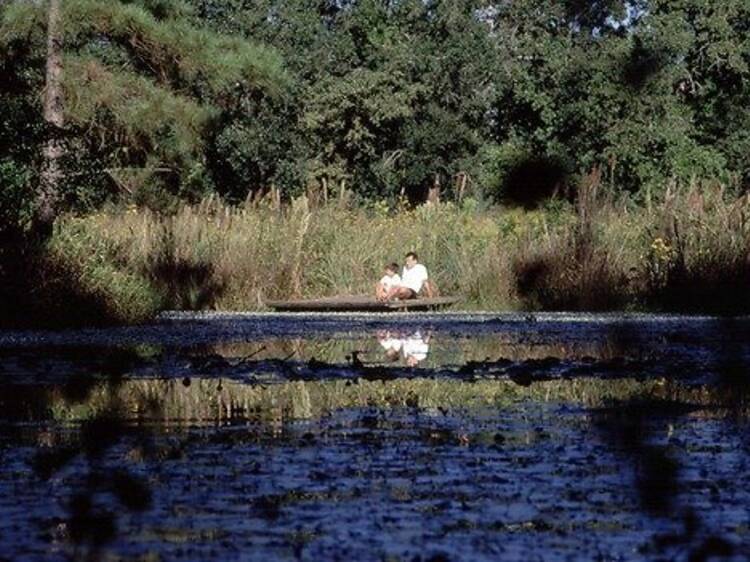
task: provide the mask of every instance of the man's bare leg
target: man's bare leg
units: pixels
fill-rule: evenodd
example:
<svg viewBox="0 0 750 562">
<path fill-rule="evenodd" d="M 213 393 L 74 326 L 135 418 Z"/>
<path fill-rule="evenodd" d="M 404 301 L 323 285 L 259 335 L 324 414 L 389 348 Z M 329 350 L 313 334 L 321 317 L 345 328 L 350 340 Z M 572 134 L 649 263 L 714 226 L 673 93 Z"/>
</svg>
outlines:
<svg viewBox="0 0 750 562">
<path fill-rule="evenodd" d="M 406 287 L 393 287 L 387 292 L 386 300 L 400 299 L 405 300 L 410 299 L 415 297 L 412 290 Z"/>
</svg>

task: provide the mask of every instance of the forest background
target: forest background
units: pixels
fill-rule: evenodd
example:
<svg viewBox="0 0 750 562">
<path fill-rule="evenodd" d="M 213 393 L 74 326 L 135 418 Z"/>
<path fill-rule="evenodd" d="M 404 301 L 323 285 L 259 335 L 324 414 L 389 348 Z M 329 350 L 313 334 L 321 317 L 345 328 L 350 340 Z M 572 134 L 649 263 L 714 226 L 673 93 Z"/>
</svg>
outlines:
<svg viewBox="0 0 750 562">
<path fill-rule="evenodd" d="M 110 0 L 6 0 L 0 4 L 0 275 L 4 293 L 3 324 L 140 321 L 165 308 L 261 309 L 266 298 L 369 291 L 383 264 L 412 249 L 420 251 L 444 293 L 461 293 L 468 307 L 530 309 L 648 309 L 737 313 L 749 309 L 746 288 L 750 278 L 746 188 L 750 183 L 750 7 L 744 0 L 512 0 Z M 58 98 L 50 100 L 49 63 L 56 53 L 62 73 Z"/>
</svg>

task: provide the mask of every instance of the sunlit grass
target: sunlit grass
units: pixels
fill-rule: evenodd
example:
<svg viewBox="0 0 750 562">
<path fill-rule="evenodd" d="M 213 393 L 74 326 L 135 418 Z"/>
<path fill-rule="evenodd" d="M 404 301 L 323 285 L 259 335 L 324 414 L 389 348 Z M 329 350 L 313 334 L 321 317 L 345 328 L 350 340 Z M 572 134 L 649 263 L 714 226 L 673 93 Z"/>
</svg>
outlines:
<svg viewBox="0 0 750 562">
<path fill-rule="evenodd" d="M 147 280 L 166 308 L 237 310 L 261 310 L 266 300 L 370 293 L 386 262 L 401 261 L 406 251 L 417 251 L 443 294 L 461 296 L 463 309 L 534 309 L 601 310 L 648 309 L 741 311 L 748 307 L 741 290 L 748 280 L 748 199 L 731 200 L 719 190 L 696 186 L 679 192 L 668 191 L 660 201 L 638 206 L 622 201 L 600 200 L 595 196 L 580 198 L 578 205 L 563 203 L 536 211 L 492 207 L 481 209 L 472 201 L 390 209 L 384 205 L 312 207 L 304 196 L 281 208 L 263 204 L 231 206 L 211 197 L 198 205 L 183 205 L 170 217 L 134 208 L 61 219 L 51 245 L 57 255 L 78 265 L 83 280 L 92 277 L 90 268 L 111 269 L 111 285 L 130 279 Z"/>
</svg>

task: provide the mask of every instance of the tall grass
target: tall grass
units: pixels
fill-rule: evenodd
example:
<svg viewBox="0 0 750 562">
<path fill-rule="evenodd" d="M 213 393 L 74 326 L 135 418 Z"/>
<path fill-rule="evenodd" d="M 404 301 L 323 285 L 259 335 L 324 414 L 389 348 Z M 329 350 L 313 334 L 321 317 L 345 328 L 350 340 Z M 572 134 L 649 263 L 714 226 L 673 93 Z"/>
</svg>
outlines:
<svg viewBox="0 0 750 562">
<path fill-rule="evenodd" d="M 663 198 L 638 205 L 601 196 L 598 176 L 594 173 L 582 184 L 576 204 L 556 202 L 544 210 L 530 211 L 492 207 L 483 209 L 471 200 L 461 205 L 446 203 L 391 209 L 381 202 L 355 208 L 336 204 L 313 208 L 304 196 L 281 208 L 263 202 L 231 207 L 212 197 L 195 206 L 184 205 L 169 217 L 134 208 L 62 220 L 51 243 L 57 255 L 74 257 L 93 247 L 100 262 L 135 279 L 144 279 L 159 296 L 162 307 L 195 309 L 262 310 L 265 300 L 370 293 L 385 263 L 401 260 L 406 251 L 417 251 L 443 294 L 461 295 L 466 309 L 543 309 L 594 310 L 633 309 L 739 312 L 750 310 L 745 294 L 750 277 L 748 226 L 749 198 L 731 200 L 721 189 L 697 184 L 684 189 L 668 188 Z"/>
<path fill-rule="evenodd" d="M 268 299 L 308 297 L 341 294 L 370 293 L 386 262 L 401 261 L 406 251 L 417 251 L 443 293 L 466 295 L 473 306 L 514 307 L 509 255 L 502 248 L 502 240 L 541 224 L 541 218 L 526 224 L 518 213 L 476 212 L 450 204 L 391 212 L 381 207 L 345 209 L 334 206 L 312 209 L 303 196 L 281 211 L 265 206 L 227 206 L 212 197 L 195 206 L 182 206 L 173 216 L 165 217 L 146 211 L 103 213 L 62 221 L 56 235 L 56 244 L 74 246 L 94 232 L 111 262 L 126 270 L 149 278 L 170 305 L 184 308 L 257 309 Z"/>
<path fill-rule="evenodd" d="M 86 220 L 67 220 L 48 243 L 17 238 L 0 256 L 0 327 L 59 327 L 142 322 L 151 319 L 164 305 L 163 299 L 149 279 L 114 259 L 108 251 L 108 240 L 90 227 Z"/>
</svg>

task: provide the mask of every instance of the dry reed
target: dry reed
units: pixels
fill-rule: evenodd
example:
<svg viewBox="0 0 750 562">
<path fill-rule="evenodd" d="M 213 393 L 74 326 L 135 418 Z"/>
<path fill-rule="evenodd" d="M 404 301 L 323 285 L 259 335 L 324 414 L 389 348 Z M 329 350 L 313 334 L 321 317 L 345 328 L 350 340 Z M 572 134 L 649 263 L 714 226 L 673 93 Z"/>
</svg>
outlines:
<svg viewBox="0 0 750 562">
<path fill-rule="evenodd" d="M 430 204 L 414 208 L 391 209 L 379 202 L 357 208 L 340 205 L 312 206 L 304 196 L 281 208 L 262 201 L 231 207 L 214 197 L 194 206 L 185 205 L 168 217 L 135 208 L 62 220 L 52 243 L 60 255 L 97 255 L 101 262 L 147 280 L 162 295 L 162 307 L 260 310 L 267 299 L 369 293 L 385 262 L 400 261 L 407 251 L 417 251 L 443 294 L 460 294 L 467 309 L 650 309 L 693 310 L 697 294 L 701 309 L 737 313 L 747 308 L 744 290 L 748 281 L 748 218 L 750 199 L 731 200 L 720 189 L 697 184 L 682 190 L 668 189 L 661 200 L 641 206 L 600 196 L 600 177 L 594 173 L 583 182 L 575 205 L 559 204 L 546 210 L 526 211 L 496 207 L 480 210 L 474 202 Z"/>
</svg>

